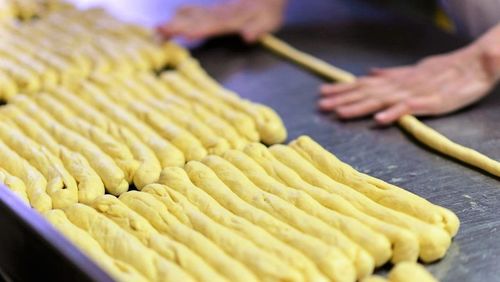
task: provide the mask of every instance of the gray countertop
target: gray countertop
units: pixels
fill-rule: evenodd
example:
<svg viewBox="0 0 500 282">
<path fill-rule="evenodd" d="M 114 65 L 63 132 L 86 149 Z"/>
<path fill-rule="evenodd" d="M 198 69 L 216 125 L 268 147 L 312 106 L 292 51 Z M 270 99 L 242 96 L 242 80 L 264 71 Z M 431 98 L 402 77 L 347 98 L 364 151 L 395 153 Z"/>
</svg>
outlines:
<svg viewBox="0 0 500 282">
<path fill-rule="evenodd" d="M 235 38 L 212 40 L 194 52 L 211 75 L 242 96 L 271 106 L 281 115 L 288 129 L 289 140 L 307 133 L 341 159 L 361 171 L 403 187 L 437 204 L 453 210 L 461 219 L 461 227 L 446 257 L 440 261 L 426 266 L 440 281 L 500 281 L 500 179 L 463 165 L 422 147 L 396 127 L 379 129 L 369 118 L 346 122 L 337 121 L 332 115 L 318 113 L 316 109 L 317 87 L 322 81 L 317 77 L 273 55 L 257 46 L 251 47 L 244 46 Z M 380 11 L 363 7 L 363 13 L 374 16 L 327 21 L 323 17 L 321 23 L 302 22 L 286 28 L 278 35 L 293 45 L 340 67 L 361 75 L 371 66 L 389 66 L 412 63 L 427 55 L 448 51 L 464 45 L 465 41 L 437 30 L 431 26 L 410 20 L 388 16 L 379 17 Z M 492 94 L 478 104 L 448 116 L 423 121 L 455 141 L 484 153 L 500 161 L 500 134 L 498 121 L 500 117 L 500 89 L 496 88 Z M 377 272 L 383 273 L 390 267 L 386 266 Z"/>
</svg>

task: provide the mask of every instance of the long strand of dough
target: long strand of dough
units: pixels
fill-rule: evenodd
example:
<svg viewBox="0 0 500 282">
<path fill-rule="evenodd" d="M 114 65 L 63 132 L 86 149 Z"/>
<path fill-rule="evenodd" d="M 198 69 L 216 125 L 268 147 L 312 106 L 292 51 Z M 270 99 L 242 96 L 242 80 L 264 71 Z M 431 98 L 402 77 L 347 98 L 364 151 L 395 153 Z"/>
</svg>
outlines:
<svg viewBox="0 0 500 282">
<path fill-rule="evenodd" d="M 374 231 L 358 221 L 352 218 L 328 209 L 320 204 L 305 192 L 293 189 L 275 180 L 266 173 L 266 171 L 247 155 L 240 151 L 235 150 L 231 150 L 224 153 L 222 157 L 229 161 L 240 170 L 259 188 L 265 191 L 273 194 L 292 204 L 311 215 L 320 219 L 334 228 L 339 230 L 367 251 L 375 260 L 376 266 L 380 266 L 387 262 L 392 255 L 390 243 L 386 237 L 379 233 Z"/>
<path fill-rule="evenodd" d="M 317 238 L 331 246 L 335 246 L 347 256 L 353 263 L 357 272 L 358 279 L 362 278 L 373 272 L 374 266 L 374 259 L 367 252 L 337 229 L 329 226 L 324 222 L 315 217 L 308 214 L 282 199 L 273 194 L 263 191 L 258 188 L 240 171 L 227 161 L 218 156 L 208 156 L 201 162 L 211 168 L 218 177 L 234 193 L 242 199 L 253 206 L 264 211 L 306 234 Z"/>
<path fill-rule="evenodd" d="M 75 225 L 89 233 L 100 245 L 106 253 L 117 259 L 129 264 L 134 267 L 149 280 L 154 281 L 169 281 L 173 282 L 184 281 L 194 282 L 192 277 L 181 269 L 180 267 L 165 259 L 150 249 L 145 246 L 136 238 L 122 229 L 113 222 L 92 208 L 82 204 L 75 204 L 70 207 L 65 209 L 64 211 L 68 219 Z"/>
<path fill-rule="evenodd" d="M 456 143 L 445 137 L 435 130 L 427 126 L 414 117 L 409 115 L 406 115 L 399 119 L 398 124 L 405 130 L 418 140 L 429 147 L 443 154 L 485 171 L 495 176 L 500 177 L 500 162 L 493 159 L 477 151 Z"/>
<path fill-rule="evenodd" d="M 265 212 L 253 206 L 237 196 L 222 182 L 212 170 L 200 162 L 192 161 L 186 164 L 185 169 L 190 178 L 191 182 L 211 195 L 216 200 L 227 209 L 236 214 L 240 215 L 255 224 L 262 227 L 276 237 L 298 249 L 316 263 L 319 269 L 329 278 L 334 281 L 354 281 L 356 277 L 356 271 L 351 261 L 335 246 L 329 245 L 314 237 L 303 233 Z"/>
<path fill-rule="evenodd" d="M 384 235 L 390 240 L 393 248 L 393 254 L 391 261 L 394 263 L 402 261 L 416 261 L 419 254 L 419 243 L 417 237 L 412 232 L 400 227 L 386 222 L 370 215 L 362 212 L 353 206 L 351 202 L 338 195 L 312 185 L 302 180 L 300 176 L 294 171 L 276 159 L 263 144 L 250 144 L 243 151 L 261 166 L 269 176 L 289 187 L 305 192 L 327 208 L 345 215 L 356 219 Z"/>
<path fill-rule="evenodd" d="M 443 154 L 485 171 L 495 176 L 500 177 L 500 163 L 477 151 L 453 142 L 435 130 L 426 125 L 413 116 L 409 115 L 405 115 L 397 121 L 401 128 L 413 136 L 420 142 L 437 151 Z M 272 35 L 269 34 L 264 36 L 260 39 L 260 43 L 267 48 L 286 58 L 331 80 L 349 83 L 355 81 L 356 77 L 350 73 L 335 67 L 317 58 L 296 49 Z"/>
<path fill-rule="evenodd" d="M 129 282 L 146 282 L 148 280 L 134 268 L 128 264 L 110 257 L 101 247 L 98 242 L 91 237 L 88 233 L 71 223 L 62 210 L 55 209 L 44 212 L 43 215 L 50 223 L 84 253 L 109 274 L 118 281 Z"/>
<path fill-rule="evenodd" d="M 274 237 L 263 229 L 253 224 L 244 218 L 233 214 L 222 206 L 207 193 L 193 184 L 184 170 L 176 167 L 171 167 L 163 169 L 159 182 L 160 184 L 153 184 L 148 186 L 148 192 L 161 196 L 168 194 L 173 190 L 181 194 L 202 211 L 216 221 L 228 227 L 256 243 L 261 248 L 276 255 L 290 266 L 299 270 L 303 273 L 307 281 L 325 281 L 328 279 L 322 275 L 312 261 L 295 249 Z"/>
<path fill-rule="evenodd" d="M 326 62 L 298 50 L 270 34 L 268 34 L 261 37 L 259 41 L 263 46 L 272 51 L 320 75 L 332 80 L 344 82 L 353 82 L 357 79 L 354 75 L 341 69 L 335 67 Z"/>
<path fill-rule="evenodd" d="M 188 246 L 202 257 L 213 267 L 216 269 L 230 281 L 245 282 L 254 282 L 258 281 L 254 274 L 243 264 L 229 256 L 211 241 L 199 233 L 183 224 L 173 215 L 165 211 L 163 203 L 150 194 L 134 191 L 130 191 L 121 195 L 119 199 L 130 208 L 145 218 L 162 234 L 167 234 L 177 241 Z"/>
<path fill-rule="evenodd" d="M 175 215 L 178 212 L 181 216 L 177 218 L 188 226 L 199 232 L 211 240 L 232 257 L 240 261 L 256 274 L 262 281 L 292 281 L 304 281 L 302 275 L 295 269 L 289 267 L 275 256 L 258 247 L 254 243 L 221 224 L 218 223 L 206 215 L 197 208 L 189 204 L 186 198 L 180 194 L 173 191 L 174 198 L 169 194 L 160 197 L 154 194 L 154 197 L 163 202 L 167 211 Z M 148 187 L 144 187 L 145 192 L 149 191 Z"/>
<path fill-rule="evenodd" d="M 429 223 L 442 227 L 448 231 L 452 237 L 455 235 L 459 227 L 459 221 L 455 214 L 449 211 L 444 215 L 444 209 L 437 206 L 418 196 L 398 187 L 385 185 L 385 187 L 379 188 L 371 183 L 367 177 L 359 173 L 350 166 L 342 162 L 309 137 L 305 136 L 301 136 L 288 145 L 318 169 L 333 179 L 346 185 L 362 193 L 378 203 L 388 207 L 411 215 Z"/>
<path fill-rule="evenodd" d="M 116 223 L 123 229 L 137 238 L 145 245 L 159 253 L 163 257 L 177 264 L 199 281 L 206 281 L 223 282 L 227 280 L 219 274 L 200 257 L 188 248 L 188 247 L 173 240 L 167 236 L 162 235 L 144 218 L 129 208 L 117 198 L 111 195 L 105 195 L 98 198 L 92 203 L 92 207 L 102 214 Z"/>
</svg>

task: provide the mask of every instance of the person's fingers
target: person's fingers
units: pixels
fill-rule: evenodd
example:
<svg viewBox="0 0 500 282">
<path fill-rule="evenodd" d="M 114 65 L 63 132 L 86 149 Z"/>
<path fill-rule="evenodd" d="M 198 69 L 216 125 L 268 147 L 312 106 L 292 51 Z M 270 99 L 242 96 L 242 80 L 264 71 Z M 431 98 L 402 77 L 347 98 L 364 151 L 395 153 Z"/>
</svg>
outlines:
<svg viewBox="0 0 500 282">
<path fill-rule="evenodd" d="M 281 15 L 270 14 L 267 12 L 263 13 L 257 13 L 255 16 L 247 18 L 240 31 L 240 33 L 244 40 L 249 43 L 252 43 L 256 41 L 265 34 L 274 32 L 276 30 L 280 27 L 282 23 L 282 19 Z"/>
<path fill-rule="evenodd" d="M 249 23 L 245 26 L 244 26 L 240 32 L 240 34 L 246 43 L 253 43 L 257 41 L 260 37 L 267 33 L 271 32 L 270 28 L 265 25 L 260 24 L 256 23 Z"/>
<path fill-rule="evenodd" d="M 197 6 L 186 5 L 188 6 L 183 6 L 179 8 L 176 12 L 176 16 L 188 16 L 196 13 L 200 13 L 201 7 Z"/>
<path fill-rule="evenodd" d="M 376 114 L 374 118 L 375 118 L 376 122 L 382 125 L 386 125 L 391 124 L 397 120 L 404 115 L 409 114 L 418 115 L 416 116 L 425 115 L 433 115 L 438 114 L 441 102 L 440 97 L 435 95 L 425 96 L 413 97 L 406 100 L 398 103 Z"/>
<path fill-rule="evenodd" d="M 168 22 L 158 27 L 157 26 L 157 30 L 163 37 L 168 38 L 179 35 L 184 36 L 192 30 L 193 23 L 198 23 L 201 19 L 204 22 L 208 21 L 198 18 L 203 14 L 207 15 L 207 13 L 201 13 L 197 11 L 203 8 L 190 6 L 186 6 L 178 9 L 176 13 L 172 19 Z"/>
<path fill-rule="evenodd" d="M 366 94 L 362 92 L 358 91 L 354 91 L 352 92 L 344 93 L 344 94 L 336 96 L 332 96 L 320 99 L 318 105 L 321 110 L 327 111 L 332 110 L 340 106 L 353 103 L 361 100 L 366 97 Z"/>
<path fill-rule="evenodd" d="M 353 83 L 342 83 L 324 84 L 320 86 L 319 90 L 320 94 L 324 96 L 328 96 L 342 93 L 347 91 L 351 91 L 355 89 L 360 85 L 355 82 Z"/>
<path fill-rule="evenodd" d="M 356 118 L 365 116 L 373 113 L 379 110 L 384 107 L 383 103 L 377 99 L 370 99 L 364 100 L 359 102 L 336 108 L 335 111 L 338 117 L 344 119 Z"/>
<path fill-rule="evenodd" d="M 379 68 L 371 68 L 369 72 L 370 75 L 377 76 L 400 76 L 406 74 L 410 71 L 412 67 L 410 66 L 399 66 L 399 67 Z"/>
<path fill-rule="evenodd" d="M 388 125 L 393 123 L 399 119 L 401 117 L 406 114 L 409 114 L 411 110 L 410 109 L 406 103 L 402 102 L 394 105 L 382 111 L 377 113 L 374 117 L 375 121 L 379 124 L 384 125 Z"/>
<path fill-rule="evenodd" d="M 411 114 L 418 115 L 433 115 L 438 114 L 442 103 L 441 97 L 437 95 L 430 95 L 427 96 L 414 97 L 405 101 L 405 105 L 406 104 L 410 110 Z"/>
</svg>

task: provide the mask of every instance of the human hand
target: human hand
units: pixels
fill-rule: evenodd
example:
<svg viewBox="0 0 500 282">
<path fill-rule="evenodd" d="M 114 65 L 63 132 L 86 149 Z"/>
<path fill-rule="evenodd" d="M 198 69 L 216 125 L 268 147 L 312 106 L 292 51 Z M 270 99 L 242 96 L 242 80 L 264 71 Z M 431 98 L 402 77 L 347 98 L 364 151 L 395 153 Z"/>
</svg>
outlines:
<svg viewBox="0 0 500 282">
<path fill-rule="evenodd" d="M 415 65 L 383 69 L 373 69 L 369 75 L 359 78 L 355 83 L 324 84 L 320 89 L 322 97 L 319 102 L 320 110 L 334 111 L 339 118 L 348 119 L 366 116 L 373 114 L 378 124 L 390 124 L 396 121 L 405 114 L 422 115 L 426 116 L 443 114 L 452 112 L 475 102 L 487 95 L 498 79 L 498 73 L 492 70 L 491 66 L 495 55 L 490 52 L 484 52 L 484 48 L 476 44 L 449 54 L 434 56 L 424 59 Z"/>
<path fill-rule="evenodd" d="M 227 2 L 213 6 L 186 6 L 179 9 L 171 21 L 166 23 L 158 28 L 158 32 L 166 38 L 181 36 L 191 40 L 198 40 L 207 38 L 213 36 L 229 34 L 240 34 L 246 42 L 254 42 L 261 36 L 267 33 L 275 31 L 281 26 L 283 19 L 283 10 L 287 0 L 239 0 Z"/>
</svg>

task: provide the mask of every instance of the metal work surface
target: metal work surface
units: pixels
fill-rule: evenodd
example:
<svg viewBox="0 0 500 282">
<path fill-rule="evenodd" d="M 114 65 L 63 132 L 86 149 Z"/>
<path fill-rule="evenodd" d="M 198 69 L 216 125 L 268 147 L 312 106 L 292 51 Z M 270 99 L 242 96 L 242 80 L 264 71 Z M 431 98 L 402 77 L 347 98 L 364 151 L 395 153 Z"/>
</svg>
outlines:
<svg viewBox="0 0 500 282">
<path fill-rule="evenodd" d="M 419 145 L 396 127 L 381 129 L 375 127 L 369 118 L 346 122 L 337 121 L 332 115 L 318 113 L 316 109 L 317 87 L 323 82 L 319 78 L 259 47 L 244 47 L 237 39 L 216 39 L 195 51 L 204 68 L 227 87 L 252 100 L 272 106 L 281 116 L 289 130 L 289 140 L 307 133 L 341 159 L 361 171 L 403 187 L 437 204 L 453 210 L 461 219 L 461 227 L 445 258 L 426 267 L 441 281 L 500 281 L 500 179 L 470 168 L 433 152 Z M 373 20 L 335 22 L 289 27 L 285 28 L 278 36 L 300 49 L 359 75 L 364 74 L 369 67 L 381 67 L 413 63 L 424 56 L 449 51 L 464 45 L 465 41 L 444 33 L 430 26 L 397 19 L 373 17 Z M 490 96 L 478 104 L 454 114 L 434 119 L 424 119 L 424 122 L 455 141 L 484 153 L 500 161 L 500 133 L 498 122 L 500 118 L 500 91 L 498 87 Z M 386 272 L 385 268 L 378 273 Z"/>
<path fill-rule="evenodd" d="M 36 212 L 26 205 L 4 186 L 0 184 L 0 281 L 42 281 L 50 278 L 50 281 L 80 281 L 84 282 L 91 281 L 111 282 L 113 280 L 77 249 Z"/>
</svg>

